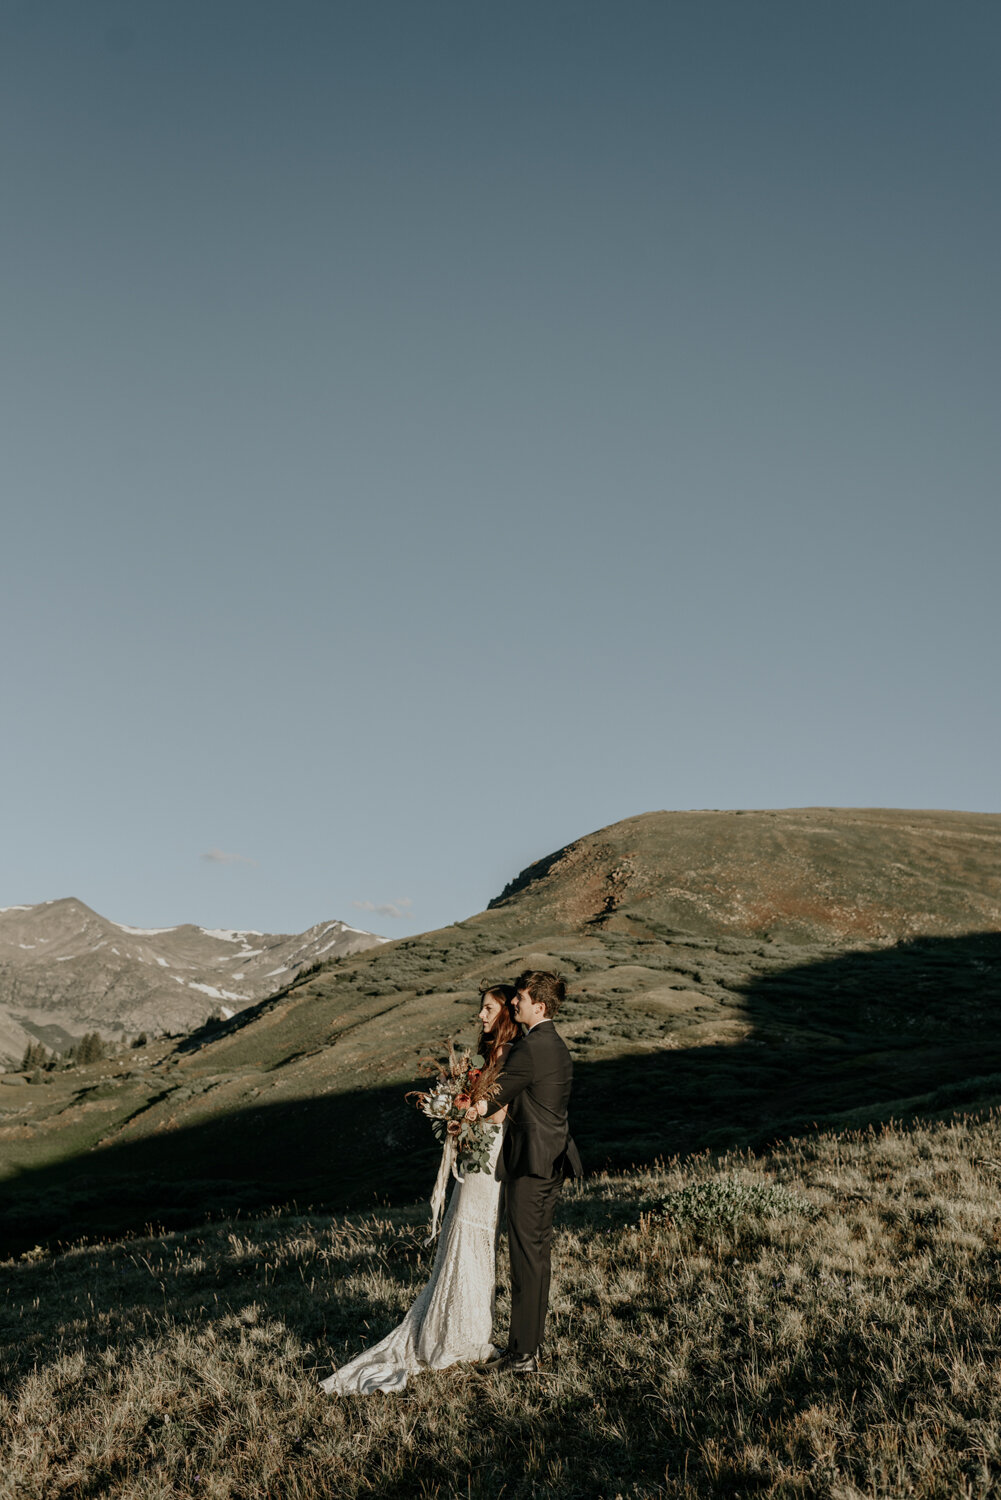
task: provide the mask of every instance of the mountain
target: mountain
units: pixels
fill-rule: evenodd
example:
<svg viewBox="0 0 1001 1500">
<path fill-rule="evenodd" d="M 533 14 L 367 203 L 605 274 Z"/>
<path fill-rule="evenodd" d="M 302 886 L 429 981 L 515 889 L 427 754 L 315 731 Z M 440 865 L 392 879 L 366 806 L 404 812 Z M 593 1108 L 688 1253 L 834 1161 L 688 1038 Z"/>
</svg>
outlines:
<svg viewBox="0 0 1001 1500">
<path fill-rule="evenodd" d="M 600 921 L 605 929 L 675 931 L 710 936 L 756 936 L 795 943 L 807 941 L 885 942 L 922 934 L 951 935 L 1001 926 L 1001 817 L 968 813 L 808 808 L 770 811 L 659 812 L 631 818 L 572 843 L 523 871 L 489 906 L 576 927 Z"/>
<path fill-rule="evenodd" d="M 652 812 L 597 831 L 529 866 L 483 912 L 443 929 L 337 957 L 229 1019 L 176 1042 L 159 1041 L 114 1063 L 74 1069 L 33 1087 L 10 1075 L 0 1091 L 0 1205 L 27 1244 L 155 1222 L 189 1222 L 210 1205 L 257 1206 L 290 1201 L 333 1207 L 414 1199 L 434 1177 L 435 1149 L 425 1122 L 403 1099 L 429 1049 L 450 1035 L 474 1040 L 479 982 L 514 975 L 525 966 L 558 967 L 567 975 L 570 997 L 557 1022 L 575 1060 L 573 1128 L 589 1168 L 618 1167 L 700 1150 L 751 1146 L 823 1123 L 840 1125 L 1001 1102 L 1001 816 L 949 812 L 801 809 L 771 812 Z"/>
<path fill-rule="evenodd" d="M 20 1060 L 27 1037 L 58 1047 L 92 1029 L 110 1037 L 144 1031 L 153 1034 L 187 1032 L 214 1016 L 229 1017 L 285 985 L 302 970 L 336 956 L 355 953 L 383 942 L 381 938 L 338 921 L 318 924 L 300 935 L 265 934 L 250 930 L 211 930 L 188 924 L 162 929 L 138 929 L 107 920 L 74 898 L 0 910 L 0 1060 Z"/>
</svg>

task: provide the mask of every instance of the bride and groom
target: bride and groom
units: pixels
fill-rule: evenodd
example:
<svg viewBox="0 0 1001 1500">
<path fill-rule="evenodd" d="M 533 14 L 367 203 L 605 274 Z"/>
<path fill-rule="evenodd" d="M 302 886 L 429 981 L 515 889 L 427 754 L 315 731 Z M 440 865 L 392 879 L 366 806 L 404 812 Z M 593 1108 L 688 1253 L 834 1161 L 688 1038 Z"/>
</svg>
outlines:
<svg viewBox="0 0 1001 1500">
<path fill-rule="evenodd" d="M 526 971 L 512 984 L 496 984 L 482 990 L 480 1051 L 485 1058 L 483 1098 L 477 1108 L 493 1134 L 486 1171 L 466 1174 L 453 1191 L 443 1223 L 430 1277 L 401 1324 L 377 1345 L 364 1351 L 321 1383 L 328 1395 L 403 1390 L 411 1373 L 473 1361 L 479 1373 L 536 1373 L 549 1299 L 551 1247 L 555 1207 L 564 1178 L 583 1175 L 579 1155 L 569 1134 L 567 1112 L 572 1079 L 571 1056 L 552 1023 L 566 994 L 562 977 L 549 971 Z M 491 1343 L 496 1284 L 495 1264 L 502 1186 L 505 1190 L 511 1278 L 511 1317 L 506 1350 Z"/>
</svg>

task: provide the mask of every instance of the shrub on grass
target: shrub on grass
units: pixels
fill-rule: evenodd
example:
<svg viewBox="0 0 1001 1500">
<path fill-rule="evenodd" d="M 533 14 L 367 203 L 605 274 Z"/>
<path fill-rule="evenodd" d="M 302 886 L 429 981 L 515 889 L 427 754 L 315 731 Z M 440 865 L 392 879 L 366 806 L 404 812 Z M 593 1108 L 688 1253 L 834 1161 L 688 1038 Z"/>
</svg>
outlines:
<svg viewBox="0 0 1001 1500">
<path fill-rule="evenodd" d="M 666 1195 L 654 1211 L 656 1217 L 675 1225 L 688 1227 L 700 1233 L 736 1228 L 744 1221 L 794 1214 L 809 1219 L 816 1219 L 821 1211 L 818 1206 L 778 1184 L 748 1184 L 732 1176 L 708 1181 L 691 1183 Z"/>
</svg>

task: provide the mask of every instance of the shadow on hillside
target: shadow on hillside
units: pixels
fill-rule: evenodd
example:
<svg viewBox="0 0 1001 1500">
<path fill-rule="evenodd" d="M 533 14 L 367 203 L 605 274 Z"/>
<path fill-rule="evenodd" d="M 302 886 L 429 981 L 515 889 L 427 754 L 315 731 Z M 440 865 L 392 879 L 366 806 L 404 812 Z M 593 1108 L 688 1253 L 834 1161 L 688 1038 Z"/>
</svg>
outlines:
<svg viewBox="0 0 1001 1500">
<path fill-rule="evenodd" d="M 163 1229 L 182 1228 L 213 1219 L 277 1208 L 348 1210 L 412 1201 L 434 1177 L 439 1151 L 422 1116 L 404 1101 L 398 1086 L 249 1108 L 93 1150 L 66 1161 L 23 1171 L 0 1186 L 0 1256 L 56 1241 L 63 1244 Z"/>
<path fill-rule="evenodd" d="M 823 1126 L 850 1128 L 878 1120 L 1001 1103 L 1001 933 L 985 933 L 956 938 L 921 938 L 886 949 L 847 953 L 770 972 L 742 991 L 740 1006 L 753 1028 L 742 1044 L 686 1048 L 578 1066 L 574 1099 L 575 1133 L 591 1167 L 647 1162 L 655 1156 L 740 1146 L 760 1147 L 777 1138 Z M 615 1133 L 606 1136 L 600 1121 L 615 1118 Z"/>
<path fill-rule="evenodd" d="M 571 1123 L 588 1168 L 622 1167 L 707 1148 L 754 1145 L 819 1124 L 849 1126 L 892 1116 L 980 1106 L 1001 1100 L 1001 933 L 926 939 L 871 952 L 856 952 L 768 973 L 735 998 L 753 1026 L 750 1036 L 739 1045 L 670 1048 L 631 1056 L 577 1063 Z M 24 1172 L 0 1188 L 4 1254 L 33 1246 L 142 1232 L 148 1225 L 169 1228 L 291 1204 L 334 1212 L 408 1202 L 427 1194 L 438 1155 L 425 1123 L 393 1087 L 257 1107 L 144 1138 L 112 1145 L 64 1163 Z"/>
</svg>

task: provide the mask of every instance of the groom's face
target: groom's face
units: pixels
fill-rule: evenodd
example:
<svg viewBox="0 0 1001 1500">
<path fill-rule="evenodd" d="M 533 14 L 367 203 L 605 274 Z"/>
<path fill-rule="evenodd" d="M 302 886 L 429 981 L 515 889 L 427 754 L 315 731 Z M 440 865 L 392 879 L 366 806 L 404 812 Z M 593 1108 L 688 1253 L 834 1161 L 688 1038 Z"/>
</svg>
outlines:
<svg viewBox="0 0 1001 1500">
<path fill-rule="evenodd" d="M 530 1027 L 545 1019 L 546 1015 L 545 1004 L 534 1002 L 528 990 L 519 990 L 512 1004 L 512 1013 L 515 1021 Z"/>
</svg>

